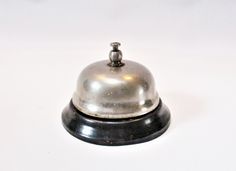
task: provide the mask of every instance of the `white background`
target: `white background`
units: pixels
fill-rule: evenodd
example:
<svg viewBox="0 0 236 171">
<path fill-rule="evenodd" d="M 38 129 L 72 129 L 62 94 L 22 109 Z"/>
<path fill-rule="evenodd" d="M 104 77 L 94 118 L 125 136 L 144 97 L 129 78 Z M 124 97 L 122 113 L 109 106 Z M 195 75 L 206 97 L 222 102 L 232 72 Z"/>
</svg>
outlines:
<svg viewBox="0 0 236 171">
<path fill-rule="evenodd" d="M 91 0 L 81 1 L 63 0 L 0 0 L 0 171 L 32 171 L 53 170 L 62 171 L 75 170 L 79 171 L 86 170 L 102 171 L 107 170 L 117 171 L 126 170 L 153 170 L 170 171 L 177 170 L 186 171 L 213 170 L 236 171 L 236 165 L 236 47 L 236 0 L 147 0 L 143 1 L 125 0 Z M 164 135 L 152 141 L 142 144 L 117 147 L 106 147 L 85 143 L 69 135 L 61 125 L 61 111 L 68 103 L 74 90 L 77 77 L 83 68 L 90 63 L 103 59 L 108 59 L 111 41 L 121 41 L 124 58 L 142 63 L 149 68 L 155 77 L 159 94 L 172 112 L 172 122 L 170 127 Z"/>
</svg>

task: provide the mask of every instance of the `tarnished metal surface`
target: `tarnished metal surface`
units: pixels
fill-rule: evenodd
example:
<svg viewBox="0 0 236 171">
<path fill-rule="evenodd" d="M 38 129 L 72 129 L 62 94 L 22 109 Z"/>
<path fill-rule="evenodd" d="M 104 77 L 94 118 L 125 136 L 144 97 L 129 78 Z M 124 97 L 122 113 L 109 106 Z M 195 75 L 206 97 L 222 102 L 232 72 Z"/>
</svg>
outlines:
<svg viewBox="0 0 236 171">
<path fill-rule="evenodd" d="M 117 49 L 113 53 L 114 47 L 111 53 L 110 51 L 110 55 L 117 54 L 116 58 L 110 57 L 110 64 L 108 60 L 100 61 L 92 64 L 86 67 L 81 73 L 78 79 L 77 83 L 76 90 L 73 96 L 72 101 L 76 108 L 85 114 L 101 118 L 108 118 L 112 119 L 127 118 L 143 115 L 155 109 L 158 105 L 159 101 L 159 97 L 156 90 L 154 80 L 151 73 L 142 65 L 132 61 L 124 60 L 121 61 L 122 57 L 122 53 Z M 113 59 L 120 59 L 118 63 L 123 64 L 119 66 L 114 66 L 110 65 Z"/>
</svg>

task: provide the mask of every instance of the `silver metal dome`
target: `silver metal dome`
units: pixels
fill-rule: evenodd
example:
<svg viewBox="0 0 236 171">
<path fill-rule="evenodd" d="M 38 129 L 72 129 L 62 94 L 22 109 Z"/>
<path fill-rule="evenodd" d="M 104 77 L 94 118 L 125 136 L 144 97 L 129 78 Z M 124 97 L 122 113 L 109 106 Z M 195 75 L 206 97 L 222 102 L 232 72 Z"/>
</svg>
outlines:
<svg viewBox="0 0 236 171">
<path fill-rule="evenodd" d="M 142 65 L 132 61 L 126 60 L 122 60 L 122 54 L 118 47 L 120 44 L 116 42 L 111 44 L 113 48 L 110 53 L 110 61 L 106 60 L 97 62 L 90 65 L 85 68 L 81 73 L 78 79 L 76 89 L 72 99 L 72 102 L 77 109 L 82 112 L 88 115 L 101 118 L 113 119 L 128 118 L 134 117 L 146 114 L 152 111 L 158 106 L 159 102 L 159 97 L 155 87 L 155 83 L 152 75 L 149 70 Z"/>
</svg>

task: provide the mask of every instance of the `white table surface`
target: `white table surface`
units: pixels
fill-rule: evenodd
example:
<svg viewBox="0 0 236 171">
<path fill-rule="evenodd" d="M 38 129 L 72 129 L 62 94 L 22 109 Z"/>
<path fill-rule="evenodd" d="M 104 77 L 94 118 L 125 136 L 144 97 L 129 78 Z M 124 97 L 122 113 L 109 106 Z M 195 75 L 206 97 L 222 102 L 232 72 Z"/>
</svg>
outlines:
<svg viewBox="0 0 236 171">
<path fill-rule="evenodd" d="M 103 1 L 54 1 L 40 0 L 6 1 L 1 0 L 0 5 L 0 171 L 30 171 L 55 170 L 59 171 L 78 170 L 114 171 L 129 170 L 167 170 L 196 171 L 203 170 L 236 171 L 236 166 L 236 80 L 236 14 L 235 9 L 236 5 L 233 0 L 219 1 L 170 0 L 166 1 Z M 116 147 L 110 147 L 94 145 L 83 142 L 69 135 L 64 129 L 61 123 L 61 111 L 68 104 L 75 87 L 77 77 L 84 67 L 93 62 L 104 59 L 108 59 L 110 41 L 121 41 L 121 48 L 125 59 L 133 60 L 141 63 L 148 67 L 155 77 L 158 91 L 165 104 L 170 108 L 172 116 L 172 122 L 167 132 L 155 140 L 143 144 Z"/>
</svg>

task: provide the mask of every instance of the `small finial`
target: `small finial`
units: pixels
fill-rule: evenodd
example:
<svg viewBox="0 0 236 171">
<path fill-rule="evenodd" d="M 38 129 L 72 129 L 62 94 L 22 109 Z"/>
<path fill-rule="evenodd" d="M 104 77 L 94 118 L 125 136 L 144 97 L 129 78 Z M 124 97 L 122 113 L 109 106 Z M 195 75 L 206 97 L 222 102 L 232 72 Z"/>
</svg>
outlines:
<svg viewBox="0 0 236 171">
<path fill-rule="evenodd" d="M 122 58 L 122 53 L 118 48 L 121 44 L 118 42 L 112 42 L 111 45 L 113 49 L 111 50 L 109 54 L 110 62 L 108 65 L 112 67 L 120 67 L 124 65 L 125 64 L 121 62 Z"/>
<path fill-rule="evenodd" d="M 118 48 L 121 44 L 118 42 L 112 42 L 110 45 L 112 46 L 113 50 L 118 50 Z"/>
</svg>

